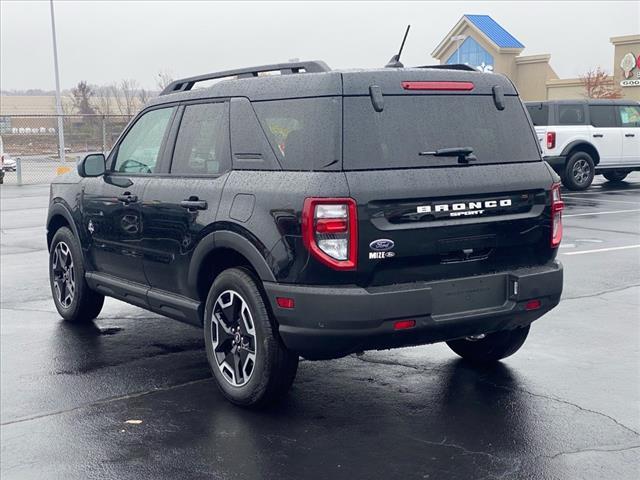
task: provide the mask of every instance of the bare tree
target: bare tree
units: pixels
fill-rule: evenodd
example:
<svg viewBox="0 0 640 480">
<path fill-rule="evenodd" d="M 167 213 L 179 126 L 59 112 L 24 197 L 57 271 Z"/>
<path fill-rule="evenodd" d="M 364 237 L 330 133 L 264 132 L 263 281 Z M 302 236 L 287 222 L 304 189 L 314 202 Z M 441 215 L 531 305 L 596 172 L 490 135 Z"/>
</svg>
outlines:
<svg viewBox="0 0 640 480">
<path fill-rule="evenodd" d="M 603 70 L 599 67 L 597 67 L 588 71 L 584 75 L 580 77 L 585 90 L 584 96 L 588 98 L 613 99 L 622 98 L 622 93 L 620 89 L 615 86 L 613 79 Z"/>
<path fill-rule="evenodd" d="M 149 91 L 143 88 L 140 88 L 138 92 L 138 98 L 140 101 L 141 105 L 145 105 L 149 100 L 151 96 Z"/>
<path fill-rule="evenodd" d="M 172 74 L 167 71 L 163 70 L 158 72 L 157 78 L 156 80 L 156 84 L 159 90 L 160 91 L 164 90 L 164 88 L 170 84 L 174 79 Z"/>
<path fill-rule="evenodd" d="M 94 91 L 91 86 L 88 85 L 86 81 L 80 81 L 75 88 L 72 89 L 71 92 L 73 103 L 76 109 L 79 114 L 91 114 L 95 113 L 94 109 L 91 104 L 92 99 L 94 96 Z"/>
<path fill-rule="evenodd" d="M 134 115 L 139 110 L 138 89 L 138 84 L 136 80 L 130 79 L 122 79 L 119 83 L 110 85 L 110 90 L 120 114 L 130 116 Z"/>
</svg>

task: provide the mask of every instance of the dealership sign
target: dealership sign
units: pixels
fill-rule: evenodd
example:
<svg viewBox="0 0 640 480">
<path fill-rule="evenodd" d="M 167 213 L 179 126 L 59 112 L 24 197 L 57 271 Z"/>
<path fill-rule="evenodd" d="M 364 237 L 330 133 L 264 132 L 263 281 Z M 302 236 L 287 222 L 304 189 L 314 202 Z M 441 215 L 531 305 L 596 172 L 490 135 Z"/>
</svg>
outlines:
<svg viewBox="0 0 640 480">
<path fill-rule="evenodd" d="M 640 86 L 640 55 L 637 56 L 630 52 L 629 51 L 622 59 L 620 66 L 623 72 L 624 78 L 620 83 L 621 87 Z"/>
</svg>

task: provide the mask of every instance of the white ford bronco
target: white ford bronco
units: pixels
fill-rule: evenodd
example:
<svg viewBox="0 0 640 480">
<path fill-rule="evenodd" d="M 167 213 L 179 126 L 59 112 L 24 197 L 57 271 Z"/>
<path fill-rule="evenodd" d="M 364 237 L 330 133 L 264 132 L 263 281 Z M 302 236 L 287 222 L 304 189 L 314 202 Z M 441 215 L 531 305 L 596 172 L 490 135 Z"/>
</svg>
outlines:
<svg viewBox="0 0 640 480">
<path fill-rule="evenodd" d="M 628 100 L 563 100 L 539 102 L 527 102 L 526 106 L 535 128 L 542 151 L 543 157 L 561 177 L 565 187 L 572 190 L 584 190 L 590 186 L 595 175 L 602 174 L 608 181 L 621 182 L 631 171 L 640 170 L 640 102 Z"/>
</svg>

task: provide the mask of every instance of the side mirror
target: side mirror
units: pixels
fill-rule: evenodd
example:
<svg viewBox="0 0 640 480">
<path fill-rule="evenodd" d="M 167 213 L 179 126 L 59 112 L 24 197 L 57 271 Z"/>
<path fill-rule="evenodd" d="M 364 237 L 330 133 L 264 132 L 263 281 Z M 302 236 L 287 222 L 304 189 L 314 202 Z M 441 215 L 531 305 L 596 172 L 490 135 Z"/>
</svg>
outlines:
<svg viewBox="0 0 640 480">
<path fill-rule="evenodd" d="M 78 174 L 82 177 L 97 177 L 101 176 L 105 173 L 106 167 L 106 159 L 103 153 L 96 153 L 94 154 L 88 154 L 78 165 Z"/>
</svg>

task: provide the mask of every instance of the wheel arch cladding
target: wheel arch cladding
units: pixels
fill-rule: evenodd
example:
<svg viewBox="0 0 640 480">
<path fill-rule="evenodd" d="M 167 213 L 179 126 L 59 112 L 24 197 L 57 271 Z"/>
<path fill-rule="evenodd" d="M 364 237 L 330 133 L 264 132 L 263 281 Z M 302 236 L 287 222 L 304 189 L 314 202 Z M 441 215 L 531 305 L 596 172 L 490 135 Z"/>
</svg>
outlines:
<svg viewBox="0 0 640 480">
<path fill-rule="evenodd" d="M 47 247 L 51 248 L 51 243 L 55 234 L 60 228 L 65 227 L 70 228 L 75 236 L 79 239 L 77 228 L 71 214 L 66 207 L 59 203 L 55 203 L 50 208 L 48 213 L 47 228 Z"/>
<path fill-rule="evenodd" d="M 598 152 L 595 146 L 590 143 L 583 141 L 573 141 L 563 149 L 563 155 L 569 157 L 573 154 L 580 151 L 587 153 L 591 156 L 596 166 L 600 162 L 600 157 Z"/>
<path fill-rule="evenodd" d="M 238 233 L 227 231 L 217 231 L 209 234 L 200 241 L 194 252 L 189 270 L 188 281 L 191 290 L 202 300 L 206 299 L 210 286 L 218 275 L 226 269 L 234 267 L 244 267 L 249 269 L 262 281 L 275 282 L 275 277 L 266 260 L 255 245 Z"/>
</svg>

